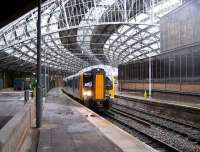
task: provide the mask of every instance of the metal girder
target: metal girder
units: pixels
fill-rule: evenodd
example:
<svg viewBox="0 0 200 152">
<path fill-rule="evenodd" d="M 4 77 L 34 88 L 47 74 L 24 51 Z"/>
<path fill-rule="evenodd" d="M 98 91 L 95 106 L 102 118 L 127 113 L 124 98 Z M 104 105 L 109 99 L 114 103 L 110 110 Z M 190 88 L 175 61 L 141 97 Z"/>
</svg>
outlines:
<svg viewBox="0 0 200 152">
<path fill-rule="evenodd" d="M 134 59 L 138 59 L 146 56 L 152 52 L 159 53 L 159 45 L 153 45 L 159 43 L 159 30 L 152 30 L 155 26 L 159 28 L 159 20 L 161 16 L 182 4 L 182 0 L 175 1 L 171 0 L 112 0 L 108 1 L 94 0 L 47 0 L 42 6 L 41 12 L 42 22 L 41 31 L 42 29 L 42 42 L 41 46 L 42 50 L 42 65 L 46 66 L 54 71 L 58 71 L 62 73 L 73 73 L 78 71 L 85 67 L 98 64 L 108 64 L 116 66 L 123 62 L 127 62 Z M 36 27 L 37 15 L 37 9 L 34 9 L 0 30 L 0 65 L 5 66 L 7 65 L 16 67 L 24 70 L 35 69 L 36 57 L 36 35 L 37 31 Z M 24 63 L 28 66 L 21 67 Z M 13 48 L 13 51 L 9 50 Z"/>
</svg>

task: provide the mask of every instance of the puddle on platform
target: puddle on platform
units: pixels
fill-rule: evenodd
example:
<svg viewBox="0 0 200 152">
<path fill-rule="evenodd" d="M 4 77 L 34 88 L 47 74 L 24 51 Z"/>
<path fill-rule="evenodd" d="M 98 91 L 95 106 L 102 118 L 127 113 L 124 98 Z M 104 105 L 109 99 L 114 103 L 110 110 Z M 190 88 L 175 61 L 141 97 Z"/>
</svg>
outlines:
<svg viewBox="0 0 200 152">
<path fill-rule="evenodd" d="M 13 116 L 0 116 L 0 129 L 2 129 L 8 122 Z"/>
</svg>

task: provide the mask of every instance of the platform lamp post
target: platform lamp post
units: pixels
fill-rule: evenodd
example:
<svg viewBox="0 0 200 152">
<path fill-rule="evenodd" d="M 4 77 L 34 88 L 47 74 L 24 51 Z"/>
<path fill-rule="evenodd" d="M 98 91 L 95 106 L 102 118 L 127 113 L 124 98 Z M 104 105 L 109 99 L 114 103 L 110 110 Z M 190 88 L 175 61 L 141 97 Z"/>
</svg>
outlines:
<svg viewBox="0 0 200 152">
<path fill-rule="evenodd" d="M 42 113 L 42 96 L 41 79 L 41 0 L 37 0 L 38 4 L 37 3 L 38 7 L 38 12 L 37 29 L 37 78 L 36 95 L 36 127 L 39 128 L 41 127 Z"/>
</svg>

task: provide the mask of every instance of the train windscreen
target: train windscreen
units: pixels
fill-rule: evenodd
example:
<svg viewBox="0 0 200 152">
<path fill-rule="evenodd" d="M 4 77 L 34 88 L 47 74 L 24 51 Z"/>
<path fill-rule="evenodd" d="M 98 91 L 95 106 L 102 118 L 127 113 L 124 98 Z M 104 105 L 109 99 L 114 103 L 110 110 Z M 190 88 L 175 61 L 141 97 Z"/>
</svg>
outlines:
<svg viewBox="0 0 200 152">
<path fill-rule="evenodd" d="M 93 87 L 92 86 L 92 75 L 90 74 L 85 74 L 84 77 L 84 81 L 83 79 L 84 85 L 84 87 L 89 88 Z M 112 77 L 108 76 L 106 76 L 105 79 L 105 86 L 107 90 L 111 90 L 113 87 L 112 81 Z"/>
<path fill-rule="evenodd" d="M 105 83 L 106 89 L 111 90 L 113 88 L 112 79 L 111 77 L 107 76 L 106 75 L 106 79 Z"/>
<path fill-rule="evenodd" d="M 84 88 L 85 87 L 88 88 L 86 87 L 91 88 L 92 86 L 92 77 L 89 73 L 88 75 L 84 75 L 84 81 L 83 79 L 84 84 Z"/>
</svg>

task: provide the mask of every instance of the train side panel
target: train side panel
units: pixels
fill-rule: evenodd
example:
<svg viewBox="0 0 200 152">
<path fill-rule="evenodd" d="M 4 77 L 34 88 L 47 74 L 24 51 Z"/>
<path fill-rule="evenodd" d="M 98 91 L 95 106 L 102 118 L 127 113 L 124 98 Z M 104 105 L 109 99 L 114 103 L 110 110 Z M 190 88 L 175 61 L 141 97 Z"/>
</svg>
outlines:
<svg viewBox="0 0 200 152">
<path fill-rule="evenodd" d="M 79 88 L 79 99 L 81 100 L 85 99 L 83 97 L 83 73 L 80 74 L 79 85 L 80 83 Z"/>
</svg>

